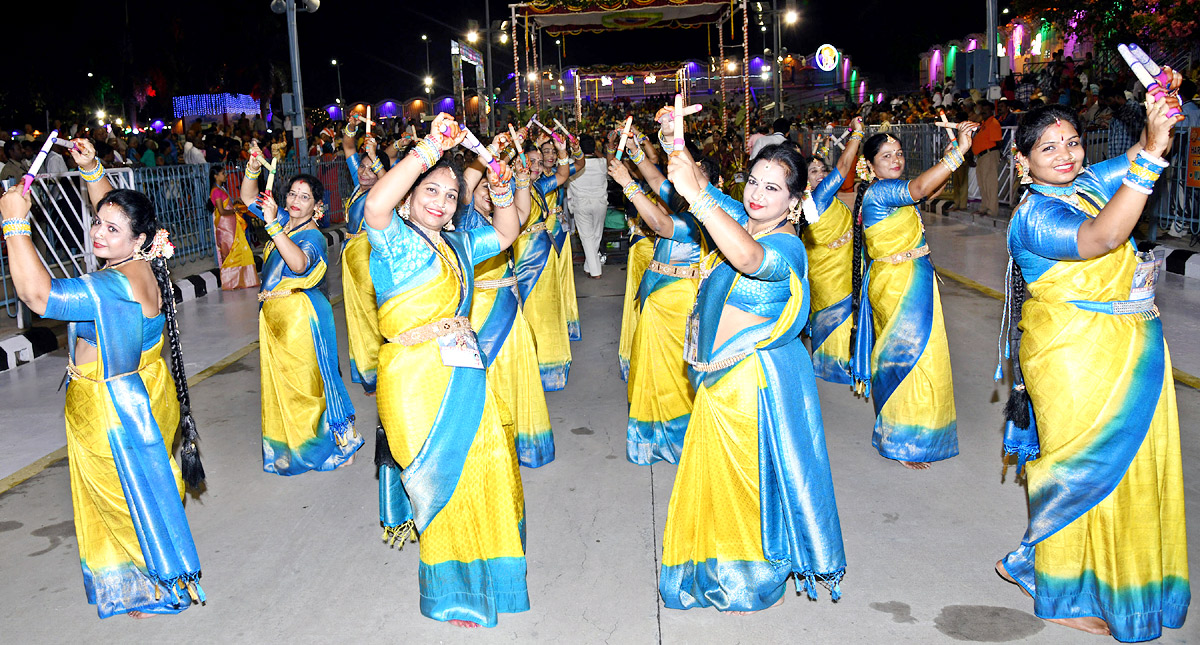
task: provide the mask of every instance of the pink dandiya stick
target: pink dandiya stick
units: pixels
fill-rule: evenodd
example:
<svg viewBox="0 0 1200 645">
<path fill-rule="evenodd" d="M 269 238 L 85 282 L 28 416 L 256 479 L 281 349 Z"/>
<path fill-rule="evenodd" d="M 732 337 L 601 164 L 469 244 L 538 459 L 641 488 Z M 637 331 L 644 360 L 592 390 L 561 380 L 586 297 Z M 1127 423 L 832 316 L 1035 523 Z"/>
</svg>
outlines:
<svg viewBox="0 0 1200 645">
<path fill-rule="evenodd" d="M 556 118 L 553 118 L 554 122 L 557 127 L 570 139 L 572 143 L 577 143 L 576 137 L 570 133 L 566 127 Z"/>
<path fill-rule="evenodd" d="M 562 142 L 562 137 L 557 133 L 547 127 L 538 120 L 536 114 L 531 120 L 531 124 L 535 124 L 543 131 L 553 139 L 558 142 Z"/>
<path fill-rule="evenodd" d="M 623 154 L 632 125 L 633 116 L 631 115 L 626 119 L 619 141 L 616 153 L 616 159 L 619 161 L 623 159 Z"/>
<path fill-rule="evenodd" d="M 28 194 L 35 178 L 58 135 L 58 130 L 54 130 L 49 133 L 48 138 L 39 151 L 32 162 L 29 171 L 23 176 L 23 187 L 22 194 Z"/>
<path fill-rule="evenodd" d="M 1118 51 L 1141 83 L 1145 86 L 1148 93 L 1156 98 L 1168 96 L 1166 89 L 1171 81 L 1164 71 L 1156 64 L 1135 44 L 1126 45 L 1121 43 L 1118 47 Z M 1173 107 L 1168 110 L 1168 116 L 1173 117 L 1181 115 L 1181 110 L 1177 107 Z"/>
<path fill-rule="evenodd" d="M 681 151 L 685 148 L 684 125 L 684 107 L 682 94 L 676 94 L 675 99 L 675 106 L 673 111 L 674 125 L 674 133 L 673 152 L 677 152 Z"/>
<path fill-rule="evenodd" d="M 523 150 L 523 141 L 517 133 L 511 123 L 509 123 L 508 128 L 513 145 L 523 164 L 527 168 L 528 166 L 528 162 Z"/>
</svg>

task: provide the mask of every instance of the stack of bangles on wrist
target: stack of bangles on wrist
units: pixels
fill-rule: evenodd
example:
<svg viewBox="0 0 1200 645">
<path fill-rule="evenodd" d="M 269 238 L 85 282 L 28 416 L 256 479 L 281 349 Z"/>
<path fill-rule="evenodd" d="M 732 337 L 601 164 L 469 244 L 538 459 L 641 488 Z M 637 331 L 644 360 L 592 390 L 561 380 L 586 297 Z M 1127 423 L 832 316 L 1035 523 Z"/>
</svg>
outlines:
<svg viewBox="0 0 1200 645">
<path fill-rule="evenodd" d="M 528 175 L 520 176 L 519 175 L 515 178 L 516 188 L 519 189 L 528 189 L 530 186 L 530 179 Z"/>
<path fill-rule="evenodd" d="M 558 157 L 557 160 L 557 165 L 564 166 L 571 165 L 571 160 L 567 157 Z"/>
<path fill-rule="evenodd" d="M 628 200 L 633 201 L 634 197 L 639 194 L 643 194 L 641 187 L 635 182 L 631 182 L 623 187 L 623 193 Z"/>
<path fill-rule="evenodd" d="M 373 173 L 377 174 L 381 173 L 384 169 L 382 161 L 378 157 L 370 164 L 370 169 Z"/>
<path fill-rule="evenodd" d="M 864 135 L 863 131 L 853 131 L 850 136 L 850 140 L 862 140 Z"/>
<path fill-rule="evenodd" d="M 343 132 L 346 137 L 353 138 L 357 137 L 357 126 L 351 128 L 350 124 L 348 124 L 344 127 Z"/>
<path fill-rule="evenodd" d="M 1141 150 L 1131 163 L 1122 183 L 1126 186 L 1140 193 L 1147 195 L 1152 194 L 1154 185 L 1163 170 L 1169 165 L 1166 160 Z"/>
<path fill-rule="evenodd" d="M 494 207 L 499 208 L 504 208 L 510 206 L 514 203 L 514 196 L 509 184 L 506 181 L 502 186 L 497 186 L 489 182 L 489 190 Z"/>
<path fill-rule="evenodd" d="M 658 136 L 659 142 L 664 152 L 669 155 L 674 151 L 674 147 L 673 140 L 666 138 L 660 130 Z"/>
<path fill-rule="evenodd" d="M 422 172 L 427 171 L 435 165 L 442 156 L 442 151 L 439 144 L 441 142 L 432 135 L 428 135 L 416 143 L 408 154 L 419 159 L 422 165 Z"/>
<path fill-rule="evenodd" d="M 104 168 L 102 164 L 99 160 L 96 160 L 96 165 L 91 171 L 80 169 L 81 176 L 87 183 L 94 183 L 100 180 L 104 174 Z"/>
<path fill-rule="evenodd" d="M 581 148 L 576 148 L 572 151 L 571 158 L 575 160 L 579 160 L 584 158 L 584 154 Z"/>
<path fill-rule="evenodd" d="M 26 218 L 14 218 L 12 219 L 5 219 L 1 222 L 4 240 L 14 236 L 24 236 L 31 237 L 31 226 L 30 221 Z"/>
<path fill-rule="evenodd" d="M 275 236 L 282 233 L 283 227 L 278 221 L 274 221 L 267 224 L 265 228 L 268 235 L 273 238 Z"/>
<path fill-rule="evenodd" d="M 629 155 L 629 159 L 636 165 L 640 163 L 645 160 L 645 154 L 640 145 L 633 150 Z"/>
<path fill-rule="evenodd" d="M 962 152 L 961 153 L 957 140 L 951 144 L 951 149 L 939 162 L 943 164 L 952 172 L 956 171 L 966 161 Z"/>
<path fill-rule="evenodd" d="M 690 211 L 695 216 L 697 220 L 703 223 L 713 215 L 719 208 L 719 206 L 715 198 L 706 192 L 702 192 L 691 205 Z"/>
<path fill-rule="evenodd" d="M 261 167 L 254 169 L 246 168 L 245 173 L 245 179 L 250 180 L 254 180 L 258 179 L 261 173 Z"/>
</svg>

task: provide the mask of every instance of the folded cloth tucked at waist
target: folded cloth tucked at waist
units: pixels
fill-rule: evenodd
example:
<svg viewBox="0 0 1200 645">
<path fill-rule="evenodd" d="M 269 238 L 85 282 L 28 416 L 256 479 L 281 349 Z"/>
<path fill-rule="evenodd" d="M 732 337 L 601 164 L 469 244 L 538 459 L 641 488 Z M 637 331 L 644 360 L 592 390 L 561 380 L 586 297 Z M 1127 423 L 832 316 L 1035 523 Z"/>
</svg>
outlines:
<svg viewBox="0 0 1200 645">
<path fill-rule="evenodd" d="M 929 255 L 930 250 L 927 244 L 915 249 L 898 253 L 880 258 L 873 258 L 874 260 L 893 264 L 899 264 Z"/>
<path fill-rule="evenodd" d="M 463 331 L 473 331 L 468 317 L 456 316 L 458 317 L 446 318 L 413 328 L 394 337 L 387 338 L 388 342 L 401 344 L 407 346 L 413 346 L 440 337 Z"/>
<path fill-rule="evenodd" d="M 655 260 L 650 263 L 648 270 L 655 273 L 679 278 L 690 279 L 695 279 L 700 277 L 699 269 L 696 265 L 680 266 L 672 265 Z"/>
<path fill-rule="evenodd" d="M 1114 315 L 1144 314 L 1150 312 L 1152 318 L 1159 316 L 1154 297 L 1137 300 L 1113 301 L 1098 301 L 1076 300 L 1069 301 L 1069 303 L 1083 310 Z"/>
</svg>

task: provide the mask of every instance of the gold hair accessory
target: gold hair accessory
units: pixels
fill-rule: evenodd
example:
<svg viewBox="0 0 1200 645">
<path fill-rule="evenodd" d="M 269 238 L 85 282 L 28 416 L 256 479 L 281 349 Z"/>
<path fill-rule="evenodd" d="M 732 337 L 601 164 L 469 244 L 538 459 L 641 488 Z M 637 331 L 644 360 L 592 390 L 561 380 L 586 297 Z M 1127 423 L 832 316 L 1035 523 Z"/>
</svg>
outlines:
<svg viewBox="0 0 1200 645">
<path fill-rule="evenodd" d="M 134 253 L 134 257 L 147 261 L 158 258 L 170 259 L 174 254 L 174 247 L 169 238 L 169 234 L 167 230 L 163 228 L 158 228 L 148 249 L 144 250 L 140 249 Z"/>
</svg>

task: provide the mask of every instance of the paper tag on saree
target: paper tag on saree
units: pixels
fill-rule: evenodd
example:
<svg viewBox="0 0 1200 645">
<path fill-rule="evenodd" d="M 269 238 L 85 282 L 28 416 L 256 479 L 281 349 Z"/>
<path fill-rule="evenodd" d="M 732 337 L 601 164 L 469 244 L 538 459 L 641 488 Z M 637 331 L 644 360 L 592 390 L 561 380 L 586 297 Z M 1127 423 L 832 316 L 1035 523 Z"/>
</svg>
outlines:
<svg viewBox="0 0 1200 645">
<path fill-rule="evenodd" d="M 443 365 L 450 367 L 466 367 L 484 369 L 484 365 L 480 353 L 476 334 L 470 330 L 462 330 L 454 333 L 438 337 L 437 341 Z"/>
<path fill-rule="evenodd" d="M 698 361 L 699 316 L 694 309 L 687 319 L 685 333 L 683 354 L 686 362 L 693 363 Z"/>
<path fill-rule="evenodd" d="M 1138 262 L 1134 274 L 1130 292 L 1129 300 L 1136 301 L 1154 298 L 1159 274 L 1163 260 L 1155 258 L 1149 253 L 1139 253 Z"/>
</svg>

